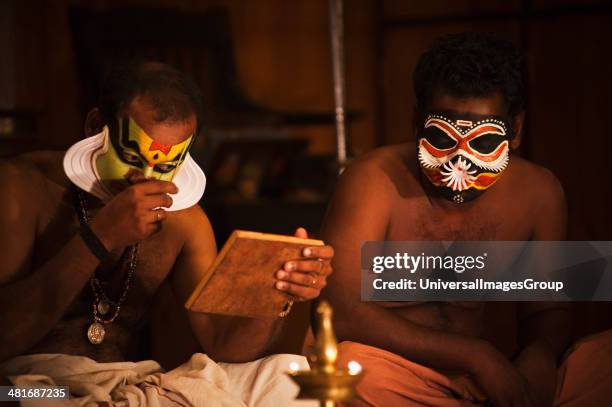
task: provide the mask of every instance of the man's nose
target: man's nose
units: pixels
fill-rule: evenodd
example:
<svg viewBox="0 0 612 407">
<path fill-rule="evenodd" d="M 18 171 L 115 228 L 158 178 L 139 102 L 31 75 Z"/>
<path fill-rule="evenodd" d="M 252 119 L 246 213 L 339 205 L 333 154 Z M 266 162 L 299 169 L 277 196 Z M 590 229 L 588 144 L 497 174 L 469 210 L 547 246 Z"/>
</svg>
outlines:
<svg viewBox="0 0 612 407">
<path fill-rule="evenodd" d="M 131 170 L 127 178 L 130 183 L 131 184 L 135 184 L 141 182 L 146 181 L 147 178 L 143 172 L 139 170 Z"/>
<path fill-rule="evenodd" d="M 146 164 L 144 169 L 143 174 L 145 178 L 150 178 L 152 175 L 154 166 L 151 164 Z"/>
</svg>

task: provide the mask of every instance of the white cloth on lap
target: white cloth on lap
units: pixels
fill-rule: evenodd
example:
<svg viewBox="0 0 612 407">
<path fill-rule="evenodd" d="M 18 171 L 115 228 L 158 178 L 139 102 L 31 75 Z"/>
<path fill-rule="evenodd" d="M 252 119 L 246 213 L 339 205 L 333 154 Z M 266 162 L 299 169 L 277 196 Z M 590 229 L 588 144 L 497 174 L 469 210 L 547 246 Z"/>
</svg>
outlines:
<svg viewBox="0 0 612 407">
<path fill-rule="evenodd" d="M 0 375 L 7 377 L 15 386 L 36 387 L 51 385 L 69 386 L 72 399 L 41 404 L 40 400 L 23 401 L 22 406 L 52 405 L 57 406 L 97 406 L 99 402 L 107 402 L 116 407 L 148 406 L 152 407 L 183 406 L 231 407 L 314 406 L 319 405 L 311 401 L 293 401 L 299 390 L 285 373 L 291 363 L 297 363 L 301 369 L 308 369 L 307 361 L 303 356 L 284 354 L 271 356 L 247 363 L 237 364 L 216 363 L 204 354 L 196 353 L 186 363 L 171 371 L 165 373 L 158 363 L 153 361 L 100 363 L 86 357 L 57 354 L 46 354 L 19 356 L 0 365 Z"/>
</svg>

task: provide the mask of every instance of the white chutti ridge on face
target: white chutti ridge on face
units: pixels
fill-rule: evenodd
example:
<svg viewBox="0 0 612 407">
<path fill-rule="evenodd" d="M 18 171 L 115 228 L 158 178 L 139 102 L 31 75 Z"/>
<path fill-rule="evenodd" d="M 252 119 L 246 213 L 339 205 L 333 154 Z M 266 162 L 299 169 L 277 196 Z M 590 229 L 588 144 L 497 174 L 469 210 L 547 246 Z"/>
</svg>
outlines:
<svg viewBox="0 0 612 407">
<path fill-rule="evenodd" d="M 434 157 L 423 145 L 423 139 L 420 140 L 418 154 L 418 160 L 424 168 L 433 169 L 441 167 L 457 156 L 466 156 L 479 168 L 496 173 L 500 172 L 507 167 L 509 160 L 509 149 L 507 141 L 504 141 L 501 145 L 502 151 L 499 157 L 495 160 L 491 162 L 484 161 L 462 149 L 459 149 L 443 157 Z"/>
<path fill-rule="evenodd" d="M 440 173 L 445 177 L 441 180 L 447 184 L 445 185 L 455 191 L 462 191 L 470 187 L 471 185 L 476 179 L 473 174 L 475 174 L 477 170 L 470 170 L 471 164 L 461 157 L 459 157 L 456 163 L 448 162 L 444 164 Z"/>
<path fill-rule="evenodd" d="M 108 136 L 108 130 L 106 126 L 101 133 L 95 135 L 79 141 L 69 148 L 64 157 L 63 164 L 66 175 L 75 185 L 105 202 L 113 198 L 103 187 L 95 172 L 93 164 L 94 153 L 104 146 L 105 141 Z M 173 180 L 179 190 L 178 194 L 171 195 L 173 203 L 167 211 L 176 211 L 188 208 L 198 203 L 203 196 L 206 184 L 206 178 L 204 173 L 188 153 L 186 158 L 177 172 Z"/>
</svg>

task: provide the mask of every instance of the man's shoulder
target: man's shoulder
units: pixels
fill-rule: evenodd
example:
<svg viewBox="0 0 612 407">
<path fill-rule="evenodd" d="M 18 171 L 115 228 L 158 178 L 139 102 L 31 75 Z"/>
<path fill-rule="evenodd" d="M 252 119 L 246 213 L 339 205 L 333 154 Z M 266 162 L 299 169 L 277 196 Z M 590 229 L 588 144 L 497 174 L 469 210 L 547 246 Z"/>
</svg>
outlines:
<svg viewBox="0 0 612 407">
<path fill-rule="evenodd" d="M 198 203 L 193 206 L 173 212 L 175 214 L 176 218 L 183 222 L 189 223 L 191 220 L 195 219 L 201 222 L 208 222 L 208 218 L 204 210 Z"/>
<path fill-rule="evenodd" d="M 390 165 L 405 166 L 407 160 L 410 160 L 411 156 L 414 156 L 414 143 L 405 143 L 403 144 L 396 144 L 379 147 L 361 156 L 353 161 L 353 163 L 365 166 L 369 165 L 374 167 L 385 168 Z"/>
<path fill-rule="evenodd" d="M 0 183 L 6 194 L 8 188 L 12 193 L 27 192 L 32 192 L 38 190 L 37 186 L 42 183 L 45 177 L 44 173 L 28 155 L 23 155 L 4 159 L 0 161 Z"/>
<path fill-rule="evenodd" d="M 407 143 L 381 147 L 371 151 L 354 160 L 349 164 L 339 180 L 338 189 L 345 194 L 371 195 L 377 198 L 391 198 L 406 195 L 413 189 L 419 189 L 418 169 L 414 144 Z"/>
<path fill-rule="evenodd" d="M 188 208 L 177 211 L 170 212 L 170 216 L 179 233 L 187 239 L 195 235 L 199 239 L 205 238 L 214 240 L 214 236 L 211 224 L 207 215 L 199 204 L 196 204 Z"/>
<path fill-rule="evenodd" d="M 35 214 L 38 203 L 42 201 L 40 194 L 44 184 L 43 175 L 35 165 L 27 159 L 20 157 L 6 158 L 0 161 L 0 182 L 3 198 L 0 206 L 3 215 L 1 223 L 9 225 L 20 224 L 26 223 L 26 219 Z"/>
<path fill-rule="evenodd" d="M 0 160 L 0 183 L 4 197 L 9 199 L 3 199 L 4 209 L 23 217 L 31 209 L 32 214 L 37 213 L 44 206 L 49 204 L 55 194 L 49 194 L 52 185 L 62 188 L 68 186 L 68 181 L 63 172 L 62 162 L 63 152 L 40 151 L 42 152 L 32 152 Z"/>
<path fill-rule="evenodd" d="M 513 156 L 511 167 L 513 171 L 513 178 L 515 182 L 523 185 L 522 190 L 529 190 L 542 197 L 565 199 L 561 183 L 552 171 L 542 166 L 532 162 L 519 156 Z"/>
<path fill-rule="evenodd" d="M 553 172 L 544 167 L 517 157 L 511 165 L 514 177 L 508 192 L 521 197 L 513 202 L 524 211 L 524 219 L 532 224 L 532 239 L 539 240 L 562 240 L 566 234 L 567 216 L 567 206 L 564 192 L 561 184 Z"/>
<path fill-rule="evenodd" d="M 16 184 L 28 188 L 37 188 L 33 183 L 48 181 L 65 184 L 67 179 L 64 174 L 62 164 L 62 158 L 65 152 L 55 151 L 35 151 L 0 160 L 0 177 L 2 177 L 3 185 L 12 184 Z"/>
<path fill-rule="evenodd" d="M 177 261 L 181 264 L 191 264 L 194 262 L 204 261 L 206 265 L 203 270 L 198 270 L 203 272 L 212 263 L 217 252 L 217 248 L 215 236 L 210 222 L 206 214 L 199 204 L 188 208 L 170 213 L 167 220 L 171 222 L 169 226 L 168 231 L 174 242 L 180 242 L 180 250 Z"/>
<path fill-rule="evenodd" d="M 32 161 L 27 158 L 27 156 L 19 155 L 21 156 L 7 157 L 3 158 L 0 162 L 0 177 L 7 180 L 12 179 L 16 177 L 29 176 L 27 175 L 33 176 L 37 175 L 38 170 Z"/>
</svg>

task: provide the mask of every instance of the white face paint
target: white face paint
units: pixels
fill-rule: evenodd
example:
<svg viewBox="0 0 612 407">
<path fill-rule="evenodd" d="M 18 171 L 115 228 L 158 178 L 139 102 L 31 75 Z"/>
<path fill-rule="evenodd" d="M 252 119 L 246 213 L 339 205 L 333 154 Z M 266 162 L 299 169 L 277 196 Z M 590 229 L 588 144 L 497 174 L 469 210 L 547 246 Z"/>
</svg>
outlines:
<svg viewBox="0 0 612 407">
<path fill-rule="evenodd" d="M 456 163 L 448 161 L 442 166 L 442 170 L 439 172 L 445 177 L 441 179 L 450 188 L 456 191 L 461 191 L 467 189 L 476 179 L 475 174 L 477 170 L 470 170 L 472 164 L 459 157 Z"/>
</svg>

